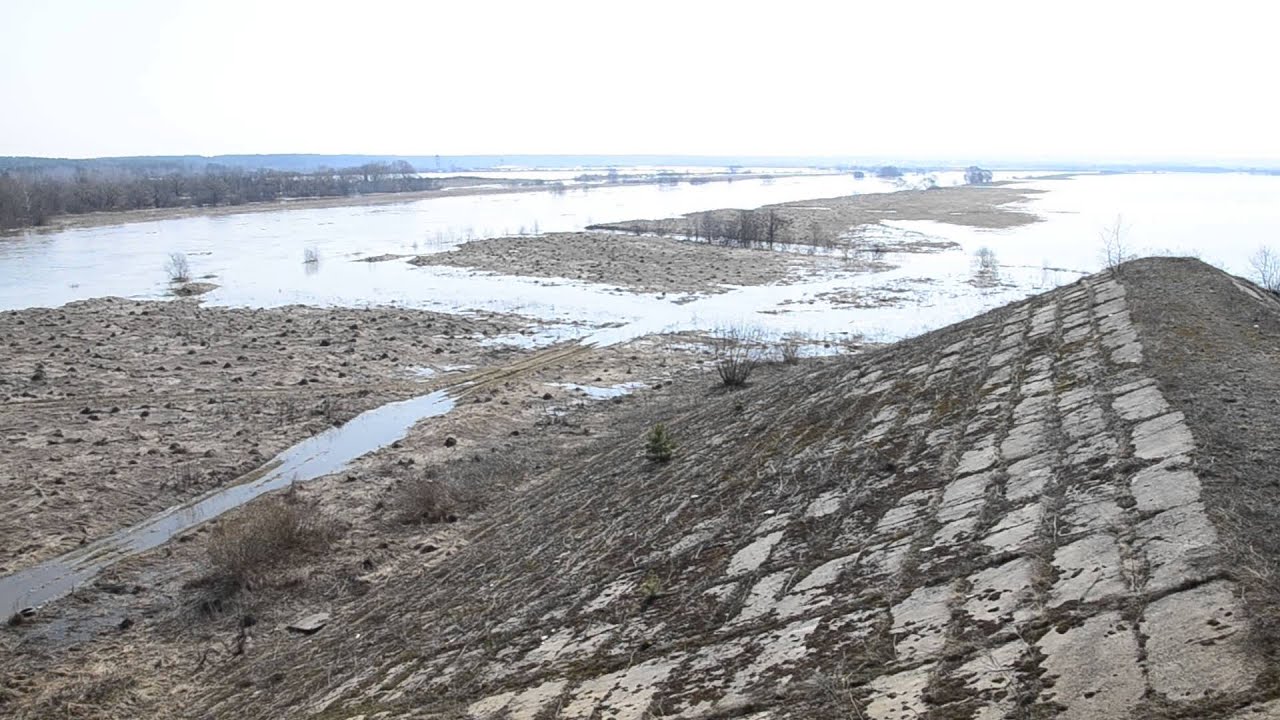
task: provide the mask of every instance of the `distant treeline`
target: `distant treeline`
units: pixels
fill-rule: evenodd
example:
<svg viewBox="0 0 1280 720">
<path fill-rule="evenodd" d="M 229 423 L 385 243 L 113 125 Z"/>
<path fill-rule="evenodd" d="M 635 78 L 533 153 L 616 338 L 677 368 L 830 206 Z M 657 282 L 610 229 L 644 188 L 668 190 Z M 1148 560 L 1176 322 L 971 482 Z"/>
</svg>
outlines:
<svg viewBox="0 0 1280 720">
<path fill-rule="evenodd" d="M 293 198 L 336 197 L 370 193 L 407 192 L 438 189 L 440 180 L 418 177 L 408 162 L 374 163 L 339 169 L 323 169 L 308 173 L 261 169 L 256 170 L 212 165 L 199 172 L 173 172 L 159 173 L 128 167 L 82 167 L 67 171 L 11 170 L 0 173 L 0 230 L 41 225 L 58 215 L 161 208 L 235 205 Z"/>
</svg>

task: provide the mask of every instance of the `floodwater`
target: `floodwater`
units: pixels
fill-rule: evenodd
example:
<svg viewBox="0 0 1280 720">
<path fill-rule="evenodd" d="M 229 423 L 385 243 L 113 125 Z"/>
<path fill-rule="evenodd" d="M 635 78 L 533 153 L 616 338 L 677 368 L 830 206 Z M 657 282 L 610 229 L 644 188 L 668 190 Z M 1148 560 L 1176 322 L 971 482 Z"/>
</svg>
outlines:
<svg viewBox="0 0 1280 720">
<path fill-rule="evenodd" d="M 434 199 L 386 206 L 298 210 L 170 220 L 26 236 L 0 242 L 0 309 L 58 305 L 75 300 L 110 295 L 138 298 L 165 297 L 164 260 L 169 252 L 186 252 L 196 275 L 213 274 L 222 287 L 203 298 L 208 304 L 257 307 L 301 303 L 321 305 L 398 305 L 456 312 L 485 309 L 524 314 L 537 322 L 529 333 L 500 340 L 536 346 L 573 338 L 603 346 L 652 333 L 748 325 L 768 336 L 796 333 L 817 340 L 894 340 L 934 329 L 1075 279 L 1103 267 L 1101 231 L 1118 225 L 1129 254 L 1194 254 L 1235 274 L 1249 274 L 1248 257 L 1264 244 L 1280 244 L 1280 177 L 1240 174 L 1133 174 L 1026 180 L 1028 187 L 1045 190 L 1026 204 L 1045 221 L 1024 227 L 988 230 L 930 222 L 887 222 L 880 232 L 889 240 L 920 234 L 958 242 L 959 249 L 930 254 L 886 253 L 892 269 L 868 274 L 836 269 L 796 284 L 738 288 L 693 299 L 634 293 L 579 282 L 498 276 L 445 267 L 416 268 L 403 262 L 355 263 L 361 257 L 441 251 L 471 237 L 581 229 L 590 223 L 675 215 L 716 207 L 753 207 L 770 203 L 895 189 L 886 181 L 823 176 L 666 187 L 640 186 Z M 255 478 L 172 509 L 62 557 L 0 579 L 0 612 L 38 605 L 65 594 L 113 562 L 155 546 L 264 492 L 336 472 L 355 459 L 399 439 L 415 422 L 449 412 L 453 400 L 438 392 L 372 410 L 283 452 Z M 994 251 L 999 267 L 996 285 L 976 283 L 974 254 L 981 247 Z M 824 295 L 852 291 L 875 302 L 858 307 L 838 304 Z M 587 397 L 607 399 L 631 387 L 582 387 Z M 309 247 L 320 253 L 319 267 L 301 262 Z M 937 184 L 955 184 L 956 176 L 939 176 Z"/>
<path fill-rule="evenodd" d="M 96 575 L 103 569 L 125 558 L 158 546 L 175 536 L 267 492 L 341 471 L 355 459 L 400 439 L 420 420 L 445 415 L 455 404 L 445 391 L 437 391 L 417 398 L 387 404 L 359 415 L 340 427 L 331 428 L 284 451 L 258 472 L 258 477 L 215 491 L 188 503 L 171 508 L 143 522 L 86 545 L 72 552 L 10 575 L 0 578 L 0 614 L 5 617 L 24 608 L 39 606 L 68 593 Z"/>
<path fill-rule="evenodd" d="M 14 239 L 0 239 L 0 310 L 57 306 L 76 300 L 108 296 L 142 299 L 164 299 L 168 290 L 165 262 L 171 252 L 185 253 L 195 278 L 207 277 L 220 288 L 203 297 L 206 304 L 264 308 L 290 304 L 362 306 L 391 304 L 438 309 L 473 307 L 517 311 L 524 305 L 557 305 L 559 293 L 545 293 L 541 281 L 490 282 L 431 269 L 407 267 L 403 262 L 364 263 L 351 261 L 385 254 L 408 255 L 445 251 L 466 240 L 529 233 L 580 230 L 591 224 L 642 218 L 664 218 L 717 207 L 752 208 L 771 203 L 899 189 L 900 185 L 874 178 L 855 179 L 852 175 L 816 176 L 694 184 L 629 186 L 436 198 L 396 204 L 257 212 L 210 217 L 189 217 L 52 233 L 31 232 Z M 928 176 L 940 185 L 958 182 L 957 173 L 905 177 L 906 186 L 922 184 Z M 319 263 L 302 262 L 308 249 L 318 253 Z"/>
</svg>

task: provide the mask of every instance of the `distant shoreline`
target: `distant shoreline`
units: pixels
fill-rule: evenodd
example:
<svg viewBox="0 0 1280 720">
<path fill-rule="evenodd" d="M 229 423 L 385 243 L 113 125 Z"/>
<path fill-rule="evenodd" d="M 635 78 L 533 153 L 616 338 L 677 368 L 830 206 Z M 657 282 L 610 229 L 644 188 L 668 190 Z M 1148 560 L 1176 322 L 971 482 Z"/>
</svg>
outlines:
<svg viewBox="0 0 1280 720">
<path fill-rule="evenodd" d="M 449 189 L 378 193 L 344 196 L 301 198 L 270 202 L 255 202 L 236 205 L 195 206 L 114 211 L 55 216 L 44 225 L 13 229 L 0 233 L 0 241 L 21 238 L 27 233 L 41 234 L 191 217 L 217 217 L 264 212 L 358 206 L 372 206 L 411 202 L 434 198 L 540 192 L 552 192 L 552 185 L 514 184 L 506 187 L 494 187 L 457 185 Z M 693 175 L 700 183 L 823 176 L 815 173 L 787 173 L 733 174 Z M 562 186 L 565 193 L 620 187 L 657 185 L 671 181 L 655 177 L 651 179 L 626 181 L 610 184 L 574 185 Z M 467 177 L 484 181 L 505 182 L 501 179 Z M 689 182 L 689 178 L 681 178 L 680 183 Z"/>
</svg>

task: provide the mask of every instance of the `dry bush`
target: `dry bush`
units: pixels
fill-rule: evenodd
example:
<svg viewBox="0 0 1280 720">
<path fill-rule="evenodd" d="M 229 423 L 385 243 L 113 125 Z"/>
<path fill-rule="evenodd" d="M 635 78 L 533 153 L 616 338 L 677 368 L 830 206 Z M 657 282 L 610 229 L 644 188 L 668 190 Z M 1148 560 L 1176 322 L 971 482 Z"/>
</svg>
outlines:
<svg viewBox="0 0 1280 720">
<path fill-rule="evenodd" d="M 455 462 L 445 466 L 429 466 L 419 473 L 402 481 L 396 491 L 394 505 L 396 517 L 404 523 L 428 523 L 451 522 L 462 516 L 482 509 L 494 496 L 511 488 L 523 479 L 526 465 L 521 457 L 495 453 L 486 458 Z"/>
<path fill-rule="evenodd" d="M 213 529 L 207 548 L 208 557 L 213 570 L 210 580 L 224 582 L 235 588 L 244 587 L 264 572 L 294 562 L 302 556 L 326 550 L 337 536 L 337 524 L 321 513 L 314 503 L 302 500 L 292 489 L 282 496 L 263 498 L 251 503 L 236 515 Z"/>
<path fill-rule="evenodd" d="M 759 329 L 738 326 L 718 330 L 712 342 L 716 357 L 716 369 L 724 387 L 743 387 L 759 362 L 762 334 Z"/>
<path fill-rule="evenodd" d="M 784 364 L 791 365 L 799 364 L 800 356 L 800 352 L 802 344 L 799 336 L 793 334 L 789 334 L 783 337 L 779 345 L 779 351 L 781 360 Z"/>
<path fill-rule="evenodd" d="M 170 283 L 188 283 L 191 279 L 191 273 L 189 263 L 185 254 L 178 252 L 174 252 L 169 254 L 165 264 L 165 270 L 168 276 Z"/>
<path fill-rule="evenodd" d="M 314 247 L 309 247 L 304 250 L 304 264 L 313 265 L 319 263 L 320 257 L 318 249 Z"/>
</svg>

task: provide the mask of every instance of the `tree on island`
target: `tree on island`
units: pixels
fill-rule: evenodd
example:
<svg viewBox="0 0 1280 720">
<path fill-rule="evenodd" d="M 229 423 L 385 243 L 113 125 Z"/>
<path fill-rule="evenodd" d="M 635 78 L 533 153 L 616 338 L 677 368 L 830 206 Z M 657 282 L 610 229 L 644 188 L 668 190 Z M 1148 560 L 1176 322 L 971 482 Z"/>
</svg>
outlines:
<svg viewBox="0 0 1280 720">
<path fill-rule="evenodd" d="M 990 171 L 977 166 L 969 166 L 965 172 L 965 180 L 966 184 L 982 184 L 991 183 L 994 174 Z"/>
</svg>

